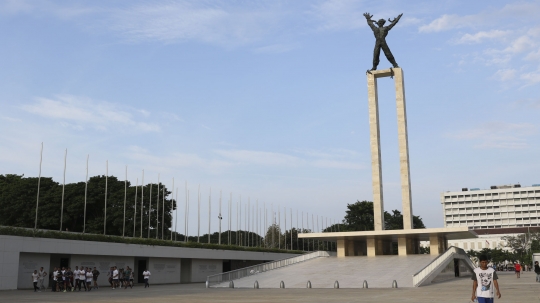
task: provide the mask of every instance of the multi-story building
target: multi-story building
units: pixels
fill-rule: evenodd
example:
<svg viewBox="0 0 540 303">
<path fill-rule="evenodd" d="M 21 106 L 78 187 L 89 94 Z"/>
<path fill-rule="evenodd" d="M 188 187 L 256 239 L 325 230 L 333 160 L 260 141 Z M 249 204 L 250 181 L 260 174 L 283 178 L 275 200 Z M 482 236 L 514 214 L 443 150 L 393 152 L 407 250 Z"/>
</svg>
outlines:
<svg viewBox="0 0 540 303">
<path fill-rule="evenodd" d="M 540 183 L 529 187 L 522 187 L 518 184 L 514 185 L 493 186 L 489 189 L 465 188 L 458 192 L 445 192 L 441 194 L 441 202 L 443 206 L 444 227 L 469 227 L 473 229 L 482 229 L 505 228 L 540 226 Z"/>
<path fill-rule="evenodd" d="M 540 187 L 540 183 L 529 187 L 522 187 L 518 184 L 514 185 L 493 186 L 489 189 L 465 188 L 458 192 L 445 192 L 441 194 L 441 202 L 443 209 L 444 227 L 468 227 L 478 234 L 478 239 L 456 239 L 448 242 L 450 246 L 456 246 L 468 250 L 474 250 L 479 251 L 485 248 L 499 248 L 508 250 L 504 236 L 516 236 L 523 233 L 540 231 Z"/>
</svg>

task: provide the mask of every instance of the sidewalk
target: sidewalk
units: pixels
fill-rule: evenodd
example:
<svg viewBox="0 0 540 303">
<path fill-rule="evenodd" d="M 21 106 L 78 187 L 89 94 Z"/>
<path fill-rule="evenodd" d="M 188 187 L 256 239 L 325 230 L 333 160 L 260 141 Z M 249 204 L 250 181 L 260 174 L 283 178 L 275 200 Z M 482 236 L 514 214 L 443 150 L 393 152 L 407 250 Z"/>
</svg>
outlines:
<svg viewBox="0 0 540 303">
<path fill-rule="evenodd" d="M 138 303 L 157 302 L 161 303 L 184 302 L 196 303 L 201 302 L 256 303 L 269 302 L 319 302 L 323 303 L 334 302 L 364 302 L 377 303 L 382 302 L 417 303 L 432 302 L 465 303 L 470 302 L 472 287 L 472 282 L 468 277 L 457 280 L 440 283 L 418 288 L 378 289 L 373 288 L 367 289 L 227 289 L 206 289 L 204 284 L 193 284 L 153 285 L 145 290 L 141 284 L 133 289 L 118 289 L 114 290 L 104 287 L 97 291 L 85 292 L 54 293 L 50 292 L 35 293 L 31 290 L 11 291 L 0 291 L 0 303 L 26 302 L 30 303 L 41 302 L 103 302 L 112 303 L 121 302 Z M 516 279 L 514 274 L 507 272 L 499 272 L 499 283 L 501 287 L 502 298 L 496 302 L 520 303 L 525 302 L 540 302 L 540 283 L 536 283 L 534 272 L 523 273 L 521 279 Z"/>
</svg>

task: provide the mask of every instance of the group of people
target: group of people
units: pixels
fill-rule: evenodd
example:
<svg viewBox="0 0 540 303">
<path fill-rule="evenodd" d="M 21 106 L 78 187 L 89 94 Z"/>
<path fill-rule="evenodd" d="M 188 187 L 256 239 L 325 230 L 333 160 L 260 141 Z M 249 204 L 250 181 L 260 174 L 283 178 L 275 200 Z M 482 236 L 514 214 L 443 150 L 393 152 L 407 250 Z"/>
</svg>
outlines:
<svg viewBox="0 0 540 303">
<path fill-rule="evenodd" d="M 39 271 L 35 270 L 32 274 L 32 280 L 34 288 L 34 292 L 40 292 L 45 288 L 43 282 L 48 275 L 52 283 L 51 288 L 52 292 L 65 292 L 77 290 L 80 291 L 83 287 L 85 291 L 90 291 L 93 289 L 100 289 L 97 281 L 100 274 L 99 270 L 95 267 L 80 267 L 76 266 L 73 272 L 70 267 L 55 267 L 49 276 L 42 266 Z M 134 280 L 134 272 L 128 265 L 126 269 L 114 266 L 109 269 L 107 274 L 109 283 L 112 289 L 123 287 L 127 290 L 127 287 L 133 288 Z M 148 282 L 151 272 L 145 269 L 143 273 L 145 284 L 145 288 L 150 286 Z"/>
<path fill-rule="evenodd" d="M 73 271 L 70 267 L 55 267 L 52 273 L 50 273 L 49 277 L 52 282 L 51 289 L 54 292 L 62 292 L 73 291 L 77 288 L 80 292 L 82 288 L 86 291 L 99 288 L 97 281 L 100 274 L 96 267 L 87 267 L 81 266 L 80 270 L 77 265 Z M 41 291 L 43 284 L 41 281 L 39 287 L 34 284 L 34 291 Z M 46 272 L 40 272 L 42 276 L 46 276 Z"/>
</svg>

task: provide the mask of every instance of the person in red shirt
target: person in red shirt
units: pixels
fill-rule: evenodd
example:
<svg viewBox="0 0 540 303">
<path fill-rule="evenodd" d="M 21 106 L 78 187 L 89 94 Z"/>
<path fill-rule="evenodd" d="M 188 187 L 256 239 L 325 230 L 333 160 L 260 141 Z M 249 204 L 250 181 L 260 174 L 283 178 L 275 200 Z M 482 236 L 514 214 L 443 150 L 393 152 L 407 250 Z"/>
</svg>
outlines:
<svg viewBox="0 0 540 303">
<path fill-rule="evenodd" d="M 517 279 L 518 278 L 520 278 L 521 265 L 519 263 L 515 263 L 514 266 Z"/>
</svg>

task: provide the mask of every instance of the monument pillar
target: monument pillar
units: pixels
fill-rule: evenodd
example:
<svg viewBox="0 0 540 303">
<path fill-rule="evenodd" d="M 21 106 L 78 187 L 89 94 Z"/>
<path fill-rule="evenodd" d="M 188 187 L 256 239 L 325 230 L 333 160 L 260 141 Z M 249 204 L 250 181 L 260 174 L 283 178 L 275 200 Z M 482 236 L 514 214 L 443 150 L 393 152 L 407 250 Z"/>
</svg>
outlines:
<svg viewBox="0 0 540 303">
<path fill-rule="evenodd" d="M 380 129 L 378 99 L 377 82 L 377 78 L 390 77 L 394 77 L 396 95 L 396 99 L 398 130 L 398 135 L 401 183 L 402 203 L 402 209 L 404 229 L 412 229 L 413 225 L 412 204 L 411 193 L 408 142 L 405 94 L 403 72 L 401 68 L 395 68 L 383 70 L 375 70 L 367 72 L 369 116 L 372 177 L 373 200 L 374 206 L 374 230 L 384 230 L 384 207 L 380 139 Z"/>
</svg>

